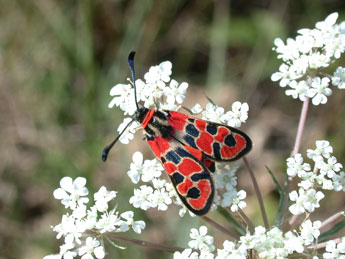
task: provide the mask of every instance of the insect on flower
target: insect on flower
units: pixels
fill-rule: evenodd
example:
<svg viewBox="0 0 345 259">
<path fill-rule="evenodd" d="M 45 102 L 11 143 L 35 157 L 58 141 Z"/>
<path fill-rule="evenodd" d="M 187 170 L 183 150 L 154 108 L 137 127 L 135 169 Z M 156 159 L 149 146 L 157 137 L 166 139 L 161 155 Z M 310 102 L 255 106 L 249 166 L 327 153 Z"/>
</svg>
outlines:
<svg viewBox="0 0 345 259">
<path fill-rule="evenodd" d="M 160 160 L 177 192 L 179 197 L 187 208 L 195 214 L 200 216 L 206 214 L 209 210 L 212 204 L 215 190 L 213 177 L 210 173 L 215 171 L 215 162 L 230 162 L 240 158 L 247 154 L 252 149 L 252 141 L 246 134 L 235 128 L 220 124 L 193 118 L 182 113 L 173 111 L 140 107 L 137 100 L 135 81 L 134 60 L 135 52 L 131 52 L 128 58 L 128 62 L 132 77 L 136 107 L 137 109 L 134 117 L 121 132 L 118 137 L 103 150 L 102 160 L 106 161 L 108 154 L 110 150 L 125 131 L 135 120 L 140 123 L 147 141 L 158 160 Z"/>
</svg>

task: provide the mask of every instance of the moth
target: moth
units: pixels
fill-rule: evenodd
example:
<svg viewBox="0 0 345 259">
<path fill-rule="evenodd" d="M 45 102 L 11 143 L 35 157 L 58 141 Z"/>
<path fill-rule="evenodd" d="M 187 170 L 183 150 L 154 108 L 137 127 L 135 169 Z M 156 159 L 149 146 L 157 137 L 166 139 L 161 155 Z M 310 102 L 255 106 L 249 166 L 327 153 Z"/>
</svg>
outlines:
<svg viewBox="0 0 345 259">
<path fill-rule="evenodd" d="M 157 109 L 149 109 L 138 104 L 136 94 L 134 60 L 135 52 L 131 52 L 128 58 L 128 62 L 132 77 L 134 89 L 134 93 L 137 110 L 134 117 L 121 132 L 118 137 L 103 150 L 102 156 L 102 160 L 106 161 L 110 150 L 131 123 L 135 120 L 141 124 L 146 140 L 157 159 L 161 162 L 171 181 L 179 197 L 185 206 L 193 213 L 200 216 L 206 214 L 209 210 L 212 204 L 215 193 L 215 186 L 212 174 L 215 170 L 215 162 L 230 162 L 239 159 L 248 153 L 252 147 L 252 141 L 245 133 L 235 128 L 225 125 L 211 122 L 191 117 L 183 113 L 173 111 Z"/>
</svg>

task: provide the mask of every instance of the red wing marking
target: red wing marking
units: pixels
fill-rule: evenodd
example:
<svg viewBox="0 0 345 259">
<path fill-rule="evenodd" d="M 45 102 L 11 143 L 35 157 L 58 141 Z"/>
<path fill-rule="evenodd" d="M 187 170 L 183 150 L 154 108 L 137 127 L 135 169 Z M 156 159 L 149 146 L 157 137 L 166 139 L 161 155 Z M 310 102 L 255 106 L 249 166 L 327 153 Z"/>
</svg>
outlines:
<svg viewBox="0 0 345 259">
<path fill-rule="evenodd" d="M 170 162 L 166 162 L 165 164 L 164 162 L 164 167 L 168 174 L 170 175 L 176 171 L 177 169 L 176 165 Z"/>
<path fill-rule="evenodd" d="M 195 173 L 195 172 L 199 172 L 202 171 L 202 167 L 195 161 L 189 158 L 185 158 L 181 161 L 183 162 L 179 164 L 178 168 L 179 172 L 181 172 L 184 176 L 188 176 Z"/>
<path fill-rule="evenodd" d="M 224 127 L 219 127 L 218 130 L 218 132 L 216 136 L 215 135 L 215 140 L 217 140 L 219 142 L 223 142 L 226 136 L 229 135 L 230 132 L 229 129 L 228 129 Z"/>
<path fill-rule="evenodd" d="M 202 120 L 196 120 L 196 125 L 199 130 L 204 131 L 205 131 L 206 126 L 207 122 Z"/>
<path fill-rule="evenodd" d="M 147 125 L 153 116 L 155 112 L 155 110 L 153 109 L 151 110 L 149 110 L 149 111 L 146 115 L 142 123 L 143 130 L 144 129 L 145 129 Z"/>
<path fill-rule="evenodd" d="M 197 140 L 196 143 L 199 148 L 204 152 L 208 154 L 212 154 L 212 148 L 211 144 L 213 143 L 213 138 L 210 134 L 206 132 L 202 132 L 200 136 Z"/>
<path fill-rule="evenodd" d="M 187 179 L 186 178 L 185 182 L 182 183 L 178 185 L 177 189 L 178 191 L 181 195 L 185 195 L 188 191 L 193 185 L 193 182 L 191 180 Z"/>
<path fill-rule="evenodd" d="M 165 152 L 171 148 L 171 147 L 168 140 L 162 137 L 155 137 L 155 139 L 153 140 L 148 140 L 148 143 L 150 146 L 155 155 L 160 159 L 160 156 L 165 153 Z"/>
<path fill-rule="evenodd" d="M 190 146 L 185 145 L 184 147 L 196 158 L 200 161 L 202 161 L 202 153 L 201 151 Z"/>
<path fill-rule="evenodd" d="M 189 117 L 186 115 L 182 113 L 171 111 L 169 111 L 170 115 L 169 120 L 168 118 L 169 123 L 174 129 L 179 130 L 183 130 L 185 126 L 186 122 L 186 121 Z"/>
<path fill-rule="evenodd" d="M 236 145 L 233 147 L 223 146 L 221 149 L 221 153 L 222 157 L 226 158 L 230 158 L 236 157 L 236 156 L 239 152 L 243 150 L 243 149 L 246 145 L 246 140 L 241 136 L 237 134 L 234 134 L 235 139 L 236 141 Z"/>
<path fill-rule="evenodd" d="M 200 180 L 198 184 L 198 189 L 200 190 L 201 194 L 199 198 L 197 199 L 189 199 L 189 203 L 196 209 L 201 209 L 204 205 L 207 199 L 208 199 L 208 195 L 210 194 L 211 188 L 209 181 L 204 180 Z"/>
</svg>

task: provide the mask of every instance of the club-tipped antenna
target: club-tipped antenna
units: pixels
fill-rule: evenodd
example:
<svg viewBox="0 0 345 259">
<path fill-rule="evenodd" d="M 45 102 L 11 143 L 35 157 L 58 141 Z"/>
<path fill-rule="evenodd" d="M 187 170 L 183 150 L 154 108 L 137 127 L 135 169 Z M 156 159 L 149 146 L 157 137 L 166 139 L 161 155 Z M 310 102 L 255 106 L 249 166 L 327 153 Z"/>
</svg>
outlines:
<svg viewBox="0 0 345 259">
<path fill-rule="evenodd" d="M 132 119 L 125 127 L 121 132 L 109 145 L 105 147 L 102 153 L 102 159 L 104 163 L 107 159 L 109 152 L 114 145 L 119 139 L 121 136 L 125 131 L 133 122 L 136 119 Z"/>
<path fill-rule="evenodd" d="M 135 82 L 135 74 L 134 63 L 135 51 L 131 51 L 128 57 L 128 62 L 132 77 L 132 79 L 134 88 L 135 104 L 136 102 L 137 111 L 139 111 L 139 107 L 137 99 L 136 85 Z"/>
</svg>

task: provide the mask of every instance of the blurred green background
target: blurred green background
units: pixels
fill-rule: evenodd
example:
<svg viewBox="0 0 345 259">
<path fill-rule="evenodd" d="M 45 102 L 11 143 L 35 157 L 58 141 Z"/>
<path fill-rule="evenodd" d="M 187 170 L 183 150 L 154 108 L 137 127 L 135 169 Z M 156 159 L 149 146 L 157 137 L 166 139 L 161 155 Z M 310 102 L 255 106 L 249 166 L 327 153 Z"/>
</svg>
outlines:
<svg viewBox="0 0 345 259">
<path fill-rule="evenodd" d="M 0 153 L 0 258 L 41 258 L 45 255 L 58 252 L 59 244 L 49 226 L 58 224 L 63 211 L 59 201 L 54 200 L 52 193 L 63 176 L 85 176 L 88 180 L 88 188 L 93 192 L 103 185 L 109 189 L 119 191 L 116 202 L 120 211 L 135 210 L 135 219 L 144 219 L 148 224 L 142 235 L 127 233 L 123 235 L 150 241 L 186 247 L 189 236 L 189 228 L 203 223 L 200 219 L 187 217 L 181 219 L 173 205 L 166 213 L 151 209 L 146 213 L 134 209 L 128 202 L 134 187 L 126 174 L 134 151 L 141 150 L 150 160 L 153 156 L 139 131 L 131 145 L 116 144 L 106 164 L 101 161 L 102 148 L 117 134 L 115 130 L 124 117 L 119 110 L 106 108 L 110 100 L 109 91 L 116 83 L 126 83 L 129 76 L 127 56 L 131 50 L 136 50 L 136 72 L 139 79 L 153 65 L 169 59 L 173 64 L 173 78 L 180 82 L 185 81 L 191 85 L 186 98 L 186 106 L 191 107 L 196 103 L 206 104 L 205 94 L 224 107 L 229 108 L 232 102 L 238 100 L 249 103 L 250 110 L 248 123 L 242 127 L 252 138 L 255 146 L 248 158 L 253 167 L 265 197 L 265 204 L 272 224 L 278 205 L 278 195 L 264 165 L 269 166 L 278 176 L 279 180 L 284 181 L 285 161 L 292 149 L 302 103 L 284 95 L 284 90 L 270 80 L 271 73 L 277 71 L 280 64 L 272 50 L 274 37 L 295 37 L 298 28 L 313 28 L 315 23 L 336 10 L 340 15 L 338 21 L 344 20 L 345 4 L 343 0 L 282 0 L 236 1 L 134 0 L 130 1 L 112 0 L 55 1 L 47 0 L 1 0 L 0 5 Z M 326 138 L 332 142 L 338 161 L 345 163 L 344 127 L 345 93 L 335 89 L 327 104 L 310 108 L 301 151 L 314 147 L 314 140 Z M 162 258 L 170 256 L 169 253 L 121 243 L 129 248 L 123 251 L 107 246 L 108 258 Z M 248 208 L 244 211 L 258 224 L 263 224 L 247 171 L 243 170 L 239 172 L 239 185 L 248 192 Z M 344 207 L 344 195 L 340 193 L 328 193 L 329 202 L 321 202 L 322 208 L 313 217 L 323 219 Z M 208 215 L 226 227 L 228 226 L 215 212 Z M 222 244 L 224 236 L 214 229 L 217 244 Z M 339 63 L 345 64 L 344 58 Z"/>
</svg>

